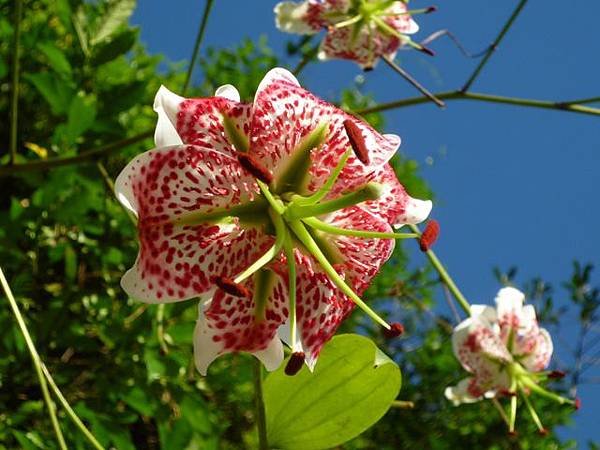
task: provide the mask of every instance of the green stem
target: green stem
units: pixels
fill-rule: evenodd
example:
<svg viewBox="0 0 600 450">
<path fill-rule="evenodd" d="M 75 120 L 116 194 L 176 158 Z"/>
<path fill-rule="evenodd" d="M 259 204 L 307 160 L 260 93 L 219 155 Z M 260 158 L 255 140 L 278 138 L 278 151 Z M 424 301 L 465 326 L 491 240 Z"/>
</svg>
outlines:
<svg viewBox="0 0 600 450">
<path fill-rule="evenodd" d="M 292 72 L 297 77 L 302 71 L 314 58 L 317 54 L 319 49 L 319 45 L 317 45 L 312 47 L 309 51 L 302 56 L 302 58 Z"/>
<path fill-rule="evenodd" d="M 196 39 L 193 50 L 191 59 L 186 76 L 183 88 L 182 89 L 182 95 L 184 95 L 188 89 L 190 84 L 193 71 L 199 51 L 201 45 L 208 20 L 213 3 L 213 0 L 206 0 L 205 8 L 203 14 L 201 22 Z"/>
<path fill-rule="evenodd" d="M 50 386 L 54 393 L 72 421 L 83 434 L 95 449 L 100 450 L 104 450 L 104 448 L 97 440 L 77 415 L 68 402 L 55 382 L 45 365 L 42 362 L 42 370 Z"/>
<path fill-rule="evenodd" d="M 383 60 L 397 73 L 401 76 L 414 87 L 425 96 L 441 108 L 444 108 L 445 106 L 444 102 L 435 97 L 432 93 L 423 86 L 405 70 L 397 64 L 389 57 L 384 55 Z"/>
<path fill-rule="evenodd" d="M 356 191 L 341 196 L 335 199 L 312 205 L 299 205 L 292 202 L 288 207 L 284 214 L 285 218 L 289 220 L 317 216 L 337 211 L 341 209 L 361 203 L 365 201 L 375 200 L 381 196 L 382 186 L 376 183 L 370 182 Z"/>
<path fill-rule="evenodd" d="M 303 222 L 311 227 L 330 234 L 366 238 L 395 239 L 411 239 L 418 238 L 420 235 L 416 233 L 396 233 L 376 232 L 365 230 L 352 230 L 334 226 L 313 217 L 301 219 Z"/>
<path fill-rule="evenodd" d="M 519 386 L 519 390 L 521 393 L 525 404 L 534 422 L 540 431 L 544 429 L 543 425 L 529 398 L 522 386 Z"/>
<path fill-rule="evenodd" d="M 259 446 L 259 450 L 269 450 L 267 435 L 266 418 L 262 384 L 262 368 L 261 363 L 257 358 L 253 358 L 253 377 L 255 392 L 256 419 L 258 432 Z"/>
<path fill-rule="evenodd" d="M 378 315 L 350 288 L 336 271 L 323 253 L 310 234 L 299 220 L 292 220 L 287 223 L 296 236 L 317 261 L 333 283 L 347 296 L 368 315 L 375 321 L 387 329 L 390 328 L 389 324 Z"/>
<path fill-rule="evenodd" d="M 49 393 L 46 379 L 43 374 L 41 360 L 30 335 L 22 315 L 1 267 L 0 268 L 0 283 L 8 300 L 21 332 L 24 338 L 31 357 L 48 411 L 57 441 L 61 450 L 66 450 L 67 448 L 56 414 L 56 410 Z"/>
<path fill-rule="evenodd" d="M 10 133 L 10 142 L 9 146 L 10 152 L 10 165 L 15 164 L 17 149 L 18 117 L 19 78 L 20 76 L 20 46 L 21 26 L 22 8 L 23 10 L 22 0 L 15 0 L 15 12 L 14 23 L 15 27 L 13 44 L 12 49 L 12 72 L 11 95 L 11 110 Z"/>
<path fill-rule="evenodd" d="M 507 426 L 511 426 L 510 425 L 509 419 L 499 401 L 494 397 L 491 399 L 492 403 L 496 409 L 499 413 L 503 420 L 506 424 Z"/>
<path fill-rule="evenodd" d="M 521 0 L 511 15 L 490 47 L 489 50 L 468 79 L 461 90 L 465 92 L 470 88 L 481 72 L 494 52 L 498 47 L 500 43 L 509 30 L 524 7 L 528 0 Z"/>
<path fill-rule="evenodd" d="M 454 100 L 469 100 L 512 105 L 577 113 L 596 116 L 600 115 L 600 108 L 595 108 L 573 103 L 568 101 L 559 102 L 509 97 L 471 92 L 451 91 L 446 91 L 433 94 L 436 98 L 449 101 Z M 383 103 L 354 111 L 355 114 L 364 115 L 369 113 L 385 111 L 429 102 L 429 98 L 422 96 L 418 96 L 391 102 Z"/>
<path fill-rule="evenodd" d="M 169 353 L 168 345 L 165 340 L 164 325 L 164 318 L 165 304 L 163 303 L 157 306 L 156 316 L 157 324 L 157 336 L 161 350 L 165 355 Z"/>
<path fill-rule="evenodd" d="M 55 167 L 88 162 L 93 159 L 104 156 L 122 149 L 130 145 L 144 140 L 153 136 L 155 130 L 150 130 L 140 134 L 99 147 L 95 149 L 86 151 L 71 157 L 59 157 L 36 161 L 20 164 L 16 164 L 12 166 L 0 167 L 0 177 L 14 174 L 20 172 L 27 172 L 39 170 L 43 170 Z"/>
<path fill-rule="evenodd" d="M 257 260 L 245 270 L 234 279 L 235 283 L 241 283 L 263 267 L 279 254 L 284 242 L 284 237 L 278 234 L 274 245 Z M 278 214 L 277 217 L 281 217 Z"/>
<path fill-rule="evenodd" d="M 452 293 L 466 314 L 470 315 L 470 305 L 446 270 L 443 265 L 432 250 L 428 250 L 426 254 L 433 266 L 436 270 L 445 284 Z M 416 225 L 408 224 L 412 231 L 420 235 L 420 231 Z"/>
</svg>

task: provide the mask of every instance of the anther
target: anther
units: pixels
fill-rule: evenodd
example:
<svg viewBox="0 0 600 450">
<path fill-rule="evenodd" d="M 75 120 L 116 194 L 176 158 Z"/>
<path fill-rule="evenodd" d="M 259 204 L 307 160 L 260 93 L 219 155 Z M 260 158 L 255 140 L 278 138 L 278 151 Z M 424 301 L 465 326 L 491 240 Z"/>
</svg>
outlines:
<svg viewBox="0 0 600 450">
<path fill-rule="evenodd" d="M 383 333 L 386 338 L 391 339 L 400 336 L 404 333 L 404 327 L 401 323 L 395 322 L 396 323 L 391 323 L 389 329 L 385 328 L 384 327 Z"/>
<path fill-rule="evenodd" d="M 437 6 L 431 6 L 425 9 L 424 14 L 427 14 L 435 12 L 438 10 Z"/>
<path fill-rule="evenodd" d="M 438 238 L 440 231 L 440 227 L 439 223 L 435 220 L 429 220 L 425 228 L 420 237 L 419 242 L 420 250 L 424 252 L 428 251 Z"/>
<path fill-rule="evenodd" d="M 299 372 L 303 365 L 305 360 L 305 352 L 293 352 L 286 366 L 284 371 L 286 375 L 291 376 L 295 375 Z"/>
<path fill-rule="evenodd" d="M 215 277 L 215 284 L 221 289 L 225 292 L 233 296 L 240 297 L 251 297 L 251 293 L 246 287 L 241 284 L 235 282 L 229 278 L 225 277 Z"/>
<path fill-rule="evenodd" d="M 356 156 L 363 164 L 368 165 L 370 161 L 368 151 L 365 140 L 361 130 L 355 122 L 347 118 L 343 123 L 343 124 L 351 146 Z"/>
<path fill-rule="evenodd" d="M 260 163 L 257 158 L 250 154 L 244 153 L 238 153 L 237 156 L 239 161 L 243 168 L 247 170 L 250 173 L 256 178 L 265 183 L 268 184 L 273 180 L 273 177 L 269 170 Z"/>
<path fill-rule="evenodd" d="M 550 379 L 561 379 L 565 377 L 566 375 L 567 374 L 563 371 L 559 370 L 554 370 L 550 372 L 549 372 L 547 376 Z"/>
<path fill-rule="evenodd" d="M 549 432 L 546 428 L 542 428 L 538 430 L 538 434 L 541 436 L 546 436 L 550 433 Z"/>
<path fill-rule="evenodd" d="M 435 52 L 427 47 L 421 45 L 419 49 L 418 50 L 430 56 L 435 56 Z"/>
<path fill-rule="evenodd" d="M 516 392 L 511 391 L 507 389 L 502 389 L 498 391 L 498 394 L 503 397 L 513 397 L 517 395 Z"/>
<path fill-rule="evenodd" d="M 517 437 L 518 435 L 517 431 L 515 430 L 511 430 L 513 431 L 508 431 L 508 435 L 512 437 Z"/>
<path fill-rule="evenodd" d="M 574 406 L 575 410 L 579 410 L 581 407 L 581 400 L 578 398 L 576 398 L 574 402 Z"/>
</svg>

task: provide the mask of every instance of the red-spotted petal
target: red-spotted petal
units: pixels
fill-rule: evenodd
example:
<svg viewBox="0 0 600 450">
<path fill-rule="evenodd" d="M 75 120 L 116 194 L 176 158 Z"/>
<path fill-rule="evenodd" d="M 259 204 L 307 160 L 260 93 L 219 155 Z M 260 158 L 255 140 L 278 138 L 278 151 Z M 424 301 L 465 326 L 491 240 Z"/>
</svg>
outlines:
<svg viewBox="0 0 600 450">
<path fill-rule="evenodd" d="M 297 279 L 297 319 L 298 333 L 301 343 L 300 348 L 294 349 L 304 351 L 306 358 L 306 363 L 311 370 L 313 369 L 323 345 L 331 339 L 340 324 L 354 308 L 354 303 L 339 291 L 326 274 L 311 258 L 296 251 Z M 283 339 L 287 341 L 286 335 L 282 335 Z"/>
<path fill-rule="evenodd" d="M 316 97 L 300 87 L 292 74 L 283 69 L 273 69 L 265 77 L 260 85 L 255 98 L 251 130 L 251 152 L 272 172 L 276 179 L 286 167 L 286 163 L 298 148 L 302 140 L 322 125 L 327 124 L 327 134 L 323 144 L 311 152 L 310 180 L 308 190 L 312 192 L 319 188 L 347 149 L 351 148 L 344 124 L 345 119 L 354 122 L 362 134 L 370 162 L 367 167 L 355 157 L 351 156 L 334 189 L 338 191 L 350 190 L 367 182 L 370 174 L 385 164 L 394 154 L 400 143 L 399 137 L 392 135 L 382 136 L 365 123 Z"/>
<path fill-rule="evenodd" d="M 549 365 L 553 350 L 553 345 L 551 337 L 547 330 L 542 328 L 538 328 L 537 331 L 533 337 L 534 344 L 533 348 L 526 357 L 520 360 L 524 367 L 531 371 L 535 372 L 543 370 Z"/>
<path fill-rule="evenodd" d="M 429 200 L 424 200 L 416 199 L 408 195 L 406 191 L 398 179 L 392 167 L 387 163 L 378 173 L 373 175 L 370 180 L 379 183 L 383 186 L 383 193 L 378 199 L 361 204 L 362 207 L 371 213 L 384 219 L 393 226 L 397 228 L 407 224 L 417 224 L 425 220 L 430 214 L 432 207 L 432 202 Z"/>
<path fill-rule="evenodd" d="M 207 98 L 185 99 L 174 94 L 163 87 L 157 92 L 154 107 L 159 116 L 155 138 L 158 147 L 180 144 L 192 144 L 208 148 L 213 148 L 230 155 L 234 155 L 236 151 L 231 138 L 225 128 L 224 122 L 226 118 L 242 136 L 248 136 L 252 105 L 239 102 L 239 94 L 233 86 L 226 85 L 219 88 L 214 97 Z M 180 138 L 178 143 L 176 137 Z"/>
<path fill-rule="evenodd" d="M 196 327 L 194 341 L 194 349 L 196 365 L 199 371 L 205 376 L 209 364 L 217 357 L 223 354 L 233 352 L 245 352 L 252 353 L 262 361 L 268 370 L 274 370 L 280 365 L 283 359 L 283 347 L 277 335 L 277 329 L 287 320 L 288 306 L 287 289 L 286 282 L 278 275 L 272 272 L 270 286 L 266 289 L 269 294 L 263 313 L 256 313 L 257 304 L 254 298 L 234 296 L 218 289 L 212 299 L 202 307 Z M 250 278 L 242 285 L 251 292 L 255 290 L 254 278 Z"/>
<path fill-rule="evenodd" d="M 505 346 L 491 322 L 487 320 L 488 314 L 494 314 L 493 308 L 489 307 L 482 307 L 481 312 L 461 322 L 455 329 L 452 336 L 453 349 L 456 356 L 466 370 L 472 373 L 477 377 L 496 371 L 499 365 L 512 362 L 512 357 Z"/>
<path fill-rule="evenodd" d="M 138 226 L 140 241 L 140 251 L 135 264 L 123 277 L 122 284 L 127 293 L 137 299 L 149 302 L 183 300 L 206 292 L 213 287 L 211 279 L 215 275 L 233 277 L 246 268 L 260 256 L 272 245 L 274 239 L 257 228 L 242 228 L 236 220 L 220 224 L 180 222 L 185 217 L 230 207 L 253 200 L 258 189 L 252 177 L 246 174 L 237 160 L 217 151 L 190 145 L 153 150 L 139 155 L 126 166 L 117 179 L 115 186 L 117 197 L 124 205 L 138 216 Z"/>
<path fill-rule="evenodd" d="M 329 234 L 323 233 L 326 240 L 336 247 L 343 258 L 343 262 L 336 265 L 336 269 L 344 273 L 346 281 L 359 296 L 368 287 L 371 280 L 376 275 L 380 268 L 389 258 L 393 252 L 395 241 L 391 239 L 364 238 Z M 338 211 L 327 216 L 322 220 L 334 226 L 351 230 L 360 230 L 382 232 L 393 232 L 388 223 L 360 208 L 355 206 Z"/>
</svg>

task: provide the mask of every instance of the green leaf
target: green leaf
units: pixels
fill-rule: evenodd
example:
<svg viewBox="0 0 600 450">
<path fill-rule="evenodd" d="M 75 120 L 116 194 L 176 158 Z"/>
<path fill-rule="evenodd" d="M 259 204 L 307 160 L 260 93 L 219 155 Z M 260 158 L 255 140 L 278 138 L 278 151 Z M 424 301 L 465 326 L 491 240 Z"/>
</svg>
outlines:
<svg viewBox="0 0 600 450">
<path fill-rule="evenodd" d="M 53 114 L 58 115 L 66 113 L 71 102 L 74 92 L 70 85 L 55 74 L 48 72 L 40 72 L 33 74 L 29 73 L 24 75 L 25 79 L 31 82 L 48 103 L 50 106 Z"/>
<path fill-rule="evenodd" d="M 339 445 L 357 436 L 375 423 L 384 415 L 399 392 L 401 384 L 400 368 L 391 360 L 383 355 L 371 340 L 365 337 L 347 334 L 334 337 L 324 348 L 313 373 L 304 367 L 296 376 L 286 376 L 282 367 L 268 376 L 264 388 L 268 432 L 270 445 L 282 449 L 324 449 Z"/>
<path fill-rule="evenodd" d="M 193 430 L 203 434 L 210 435 L 212 431 L 212 425 L 209 419 L 208 412 L 208 408 L 206 404 L 198 399 L 190 395 L 186 395 L 180 405 L 182 417 L 186 419 Z"/>
<path fill-rule="evenodd" d="M 95 34 L 91 37 L 90 42 L 92 47 L 108 38 L 118 29 L 120 25 L 124 24 L 132 13 L 136 5 L 136 0 L 115 0 L 109 4 L 106 12 L 100 19 L 98 27 Z"/>
<path fill-rule="evenodd" d="M 30 432 L 24 433 L 17 430 L 12 430 L 13 434 L 21 446 L 25 450 L 34 450 L 41 449 L 45 448 L 42 441 L 39 436 L 34 432 Z"/>
<path fill-rule="evenodd" d="M 142 390 L 140 387 L 133 386 L 126 394 L 121 395 L 121 399 L 131 407 L 143 415 L 147 416 L 151 416 L 155 413 L 157 406 L 151 392 Z"/>
<path fill-rule="evenodd" d="M 71 76 L 72 70 L 71 65 L 63 52 L 53 44 L 49 42 L 42 42 L 37 45 L 38 50 L 45 55 L 51 68 L 56 72 L 67 76 Z"/>
<path fill-rule="evenodd" d="M 100 46 L 95 48 L 91 60 L 91 64 L 95 66 L 101 65 L 113 60 L 129 51 L 133 46 L 137 40 L 138 36 L 138 29 L 130 29 L 119 34 L 109 41 Z"/>
<path fill-rule="evenodd" d="M 78 138 L 84 134 L 92 125 L 96 116 L 96 111 L 95 98 L 79 94 L 72 99 L 68 113 L 68 118 L 65 131 L 65 138 L 68 144 L 72 144 L 76 142 Z"/>
</svg>

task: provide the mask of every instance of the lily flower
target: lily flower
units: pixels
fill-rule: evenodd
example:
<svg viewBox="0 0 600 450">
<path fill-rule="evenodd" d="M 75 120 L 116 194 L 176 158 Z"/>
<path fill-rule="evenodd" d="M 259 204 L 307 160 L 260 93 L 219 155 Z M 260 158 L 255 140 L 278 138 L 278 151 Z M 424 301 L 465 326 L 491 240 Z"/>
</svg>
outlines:
<svg viewBox="0 0 600 450">
<path fill-rule="evenodd" d="M 550 334 L 544 329 L 539 327 L 533 305 L 523 305 L 525 297 L 523 293 L 512 287 L 505 287 L 498 292 L 496 299 L 496 308 L 484 305 L 471 305 L 471 316 L 459 324 L 455 329 L 452 336 L 453 350 L 464 369 L 471 373 L 470 377 L 464 379 L 455 386 L 446 388 L 445 396 L 456 405 L 475 402 L 484 399 L 492 399 L 498 408 L 501 408 L 496 398 L 511 396 L 510 413 L 508 417 L 500 410 L 508 424 L 510 433 L 514 433 L 517 404 L 517 397 L 520 393 L 522 399 L 542 435 L 546 432 L 529 398 L 530 394 L 535 393 L 563 404 L 577 405 L 575 401 L 560 396 L 542 387 L 540 383 L 552 378 L 553 372 L 544 372 L 550 361 L 553 350 L 553 346 Z"/>
<path fill-rule="evenodd" d="M 396 135 L 381 135 L 368 125 L 301 88 L 291 72 L 280 68 L 271 70 L 260 83 L 253 103 L 242 103 L 236 89 L 229 84 L 218 89 L 212 98 L 184 99 L 161 86 L 154 103 L 158 118 L 155 138 L 157 148 L 134 157 L 116 180 L 116 196 L 137 217 L 140 248 L 135 265 L 122 277 L 122 287 L 132 298 L 151 303 L 170 302 L 202 297 L 194 340 L 196 366 L 203 375 L 214 358 L 229 352 L 251 352 L 270 370 L 277 368 L 283 360 L 282 338 L 295 354 L 293 373 L 301 368 L 303 359 L 312 371 L 322 345 L 331 338 L 340 323 L 356 304 L 386 329 L 393 328 L 366 305 L 359 297 L 392 252 L 396 238 L 416 237 L 407 233 L 395 233 L 393 227 L 422 222 L 431 211 L 431 202 L 414 199 L 407 194 L 388 163 L 401 141 Z"/>
<path fill-rule="evenodd" d="M 310 35 L 315 34 L 324 29 L 328 31 L 320 46 L 318 57 L 323 60 L 334 58 L 353 60 L 365 69 L 372 69 L 380 56 L 385 56 L 392 61 L 399 47 L 408 45 L 428 53 L 431 51 L 410 40 L 409 35 L 416 33 L 419 28 L 412 16 L 417 13 L 426 13 L 434 11 L 434 7 L 421 10 L 409 11 L 404 1 L 382 0 L 306 0 L 299 3 L 288 1 L 281 2 L 275 6 L 276 24 L 280 30 L 290 33 Z"/>
</svg>

